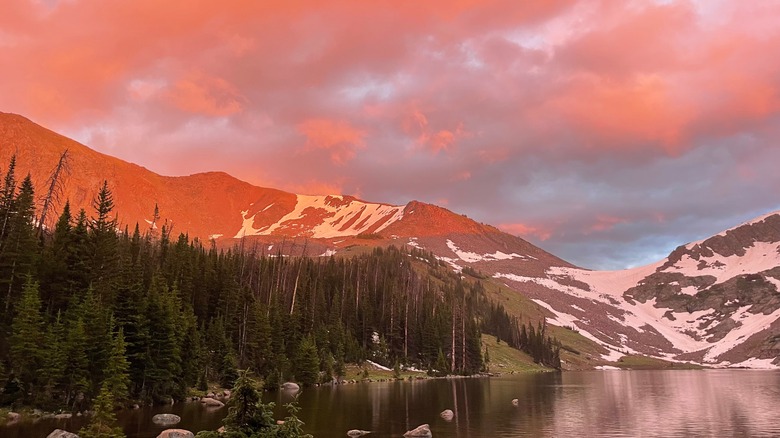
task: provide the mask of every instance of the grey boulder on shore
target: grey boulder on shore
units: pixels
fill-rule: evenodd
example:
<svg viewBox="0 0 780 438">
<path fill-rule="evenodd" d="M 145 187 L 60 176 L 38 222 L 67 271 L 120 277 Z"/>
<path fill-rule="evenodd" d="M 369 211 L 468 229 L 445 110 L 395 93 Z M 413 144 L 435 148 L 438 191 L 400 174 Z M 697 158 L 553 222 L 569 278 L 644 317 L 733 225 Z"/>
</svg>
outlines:
<svg viewBox="0 0 780 438">
<path fill-rule="evenodd" d="M 168 429 L 161 432 L 156 438 L 194 438 L 193 432 L 187 430 L 181 429 Z"/>
<path fill-rule="evenodd" d="M 224 402 L 215 399 L 213 398 L 205 397 L 200 400 L 200 402 L 208 407 L 220 407 L 224 406 Z"/>
<path fill-rule="evenodd" d="M 403 436 L 407 438 L 416 437 L 432 437 L 432 433 L 428 424 L 423 424 L 412 430 L 406 432 Z"/>
<path fill-rule="evenodd" d="M 64 430 L 58 429 L 56 429 L 50 433 L 46 438 L 79 438 L 78 434 L 72 433 Z"/>
<path fill-rule="evenodd" d="M 153 416 L 152 421 L 154 424 L 162 426 L 168 426 L 177 424 L 182 420 L 178 415 L 165 413 L 163 414 L 158 414 Z"/>
</svg>

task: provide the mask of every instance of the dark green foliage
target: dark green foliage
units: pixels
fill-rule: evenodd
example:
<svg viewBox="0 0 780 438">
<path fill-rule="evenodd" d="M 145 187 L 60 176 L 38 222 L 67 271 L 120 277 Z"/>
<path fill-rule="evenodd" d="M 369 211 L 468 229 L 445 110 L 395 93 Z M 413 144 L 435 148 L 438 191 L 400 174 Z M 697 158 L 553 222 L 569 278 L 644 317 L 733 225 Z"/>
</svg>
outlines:
<svg viewBox="0 0 780 438">
<path fill-rule="evenodd" d="M 114 397 L 108 384 L 103 384 L 95 402 L 92 417 L 88 425 L 78 431 L 78 435 L 82 438 L 124 438 L 125 436 L 121 428 L 116 424 L 115 405 Z"/>
<path fill-rule="evenodd" d="M 300 344 L 299 349 L 294 362 L 294 375 L 296 380 L 300 383 L 308 386 L 313 385 L 319 382 L 319 377 L 320 361 L 317 352 L 317 348 L 311 336 L 306 336 Z"/>
<path fill-rule="evenodd" d="M 105 182 L 95 199 L 92 217 L 82 210 L 74 217 L 67 203 L 53 230 L 43 229 L 42 239 L 35 239 L 32 186 L 28 178 L 17 187 L 12 165 L 0 190 L 0 297 L 4 318 L 0 318 L 0 363 L 4 367 L 2 401 L 76 410 L 90 409 L 104 388 L 116 406 L 134 400 L 161 402 L 184 398 L 189 387 L 207 388 L 214 381 L 228 388 L 239 380 L 238 369 L 250 368 L 272 388 L 293 377 L 305 386 L 346 376 L 346 362 L 359 363 L 369 358 L 386 366 L 402 364 L 448 373 L 471 374 L 483 369 L 479 332 L 493 333 L 519 347 L 539 349 L 538 362 L 556 366 L 556 342 L 545 337 L 543 325 L 541 341 L 518 343 L 520 324 L 486 299 L 482 284 L 466 282 L 430 254 L 416 249 L 378 248 L 367 254 L 350 258 L 266 256 L 255 247 L 220 252 L 182 234 L 172 241 L 168 225 L 142 233 L 138 226 L 119 231 L 111 192 Z"/>
<path fill-rule="evenodd" d="M 43 321 L 40 313 L 41 303 L 37 283 L 33 283 L 32 279 L 28 277 L 20 302 L 17 307 L 17 314 L 12 323 L 12 333 L 10 341 L 10 356 L 13 373 L 18 379 L 24 393 L 30 393 L 37 382 L 39 375 L 38 370 L 41 366 L 43 361 L 43 350 L 44 340 Z"/>
<path fill-rule="evenodd" d="M 312 438 L 312 436 L 304 433 L 302 429 L 303 424 L 297 417 L 298 408 L 297 400 L 285 406 L 288 412 L 283 424 L 277 424 L 273 417 L 274 403 L 262 404 L 257 383 L 247 375 L 247 371 L 239 371 L 228 405 L 228 414 L 223 421 L 226 432 L 221 434 L 213 431 L 201 432 L 195 435 L 199 438 L 215 438 L 219 437 L 234 438 Z"/>
</svg>

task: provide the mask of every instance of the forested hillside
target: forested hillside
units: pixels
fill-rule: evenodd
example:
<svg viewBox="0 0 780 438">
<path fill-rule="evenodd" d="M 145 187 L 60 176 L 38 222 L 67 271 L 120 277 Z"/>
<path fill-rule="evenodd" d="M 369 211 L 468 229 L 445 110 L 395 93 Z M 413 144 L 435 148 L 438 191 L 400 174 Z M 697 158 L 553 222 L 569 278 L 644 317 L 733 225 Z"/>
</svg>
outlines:
<svg viewBox="0 0 780 438">
<path fill-rule="evenodd" d="M 542 326 L 527 328 L 486 298 L 482 284 L 451 272 L 429 253 L 382 247 L 354 257 L 288 257 L 257 247 L 220 251 L 182 234 L 173 239 L 164 222 L 127 227 L 116 222 L 112 194 L 104 183 L 93 203 L 93 211 L 72 212 L 65 201 L 53 230 L 38 226 L 41 204 L 29 177 L 19 179 L 12 160 L 5 171 L 0 194 L 0 373 L 1 403 L 80 410 L 89 406 L 99 393 L 110 393 L 116 404 L 134 400 L 153 403 L 183 398 L 191 387 L 205 388 L 209 381 L 231 386 L 239 369 L 248 369 L 272 387 L 289 378 L 308 385 L 344 376 L 344 364 L 368 359 L 391 367 L 397 363 L 430 370 L 438 374 L 473 374 L 483 368 L 480 332 L 489 332 L 532 354 L 537 362 L 560 368 L 557 342 L 547 337 Z"/>
</svg>

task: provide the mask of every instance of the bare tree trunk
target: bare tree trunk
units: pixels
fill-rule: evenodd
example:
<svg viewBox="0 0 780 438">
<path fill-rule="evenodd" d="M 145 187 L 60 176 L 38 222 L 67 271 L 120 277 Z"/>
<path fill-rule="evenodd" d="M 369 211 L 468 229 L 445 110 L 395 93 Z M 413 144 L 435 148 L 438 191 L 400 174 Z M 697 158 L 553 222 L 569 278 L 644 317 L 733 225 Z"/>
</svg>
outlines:
<svg viewBox="0 0 780 438">
<path fill-rule="evenodd" d="M 48 190 L 45 196 L 44 196 L 40 219 L 38 226 L 38 232 L 39 236 L 42 234 L 48 212 L 54 202 L 58 201 L 62 190 L 63 184 L 61 178 L 62 173 L 69 174 L 69 150 L 65 149 L 60 156 L 58 163 L 48 180 L 49 184 Z"/>
</svg>

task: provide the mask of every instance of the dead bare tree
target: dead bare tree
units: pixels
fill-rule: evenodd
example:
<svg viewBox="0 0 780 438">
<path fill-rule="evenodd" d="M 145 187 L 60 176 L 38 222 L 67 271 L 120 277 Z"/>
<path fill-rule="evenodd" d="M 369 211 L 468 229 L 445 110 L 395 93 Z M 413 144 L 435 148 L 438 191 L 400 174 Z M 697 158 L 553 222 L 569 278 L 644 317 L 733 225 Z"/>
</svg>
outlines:
<svg viewBox="0 0 780 438">
<path fill-rule="evenodd" d="M 59 204 L 64 188 L 65 183 L 64 179 L 70 175 L 70 159 L 69 150 L 65 149 L 60 156 L 57 164 L 47 180 L 48 189 L 43 198 L 40 218 L 38 226 L 38 236 L 42 235 L 46 222 L 49 211 L 55 209 L 55 204 Z"/>
</svg>

